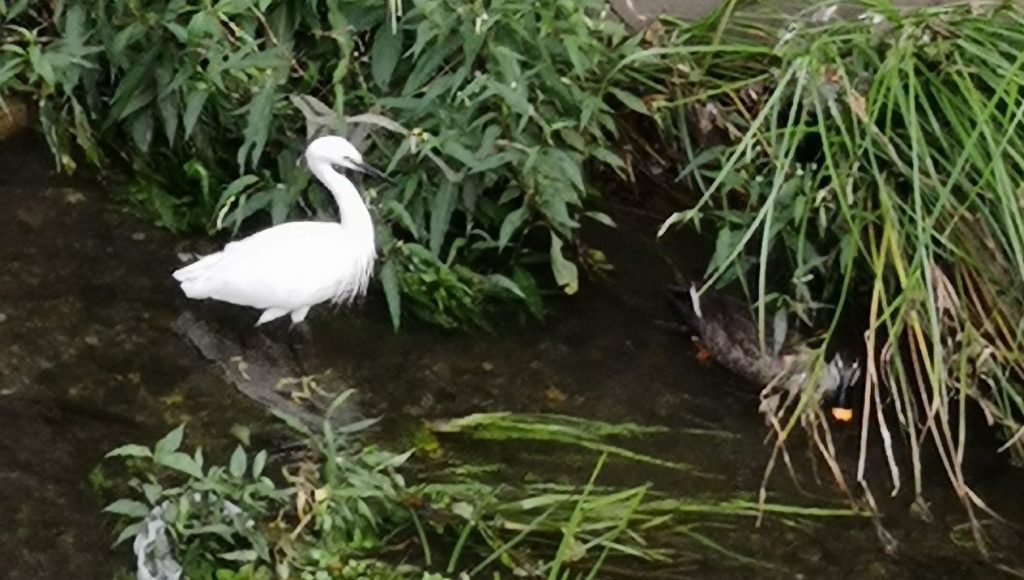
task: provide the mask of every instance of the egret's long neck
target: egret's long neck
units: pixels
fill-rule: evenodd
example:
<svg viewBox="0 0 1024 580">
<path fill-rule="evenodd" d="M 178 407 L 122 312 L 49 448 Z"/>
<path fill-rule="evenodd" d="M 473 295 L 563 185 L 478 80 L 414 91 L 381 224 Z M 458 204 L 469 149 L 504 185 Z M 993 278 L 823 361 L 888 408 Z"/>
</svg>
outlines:
<svg viewBox="0 0 1024 580">
<path fill-rule="evenodd" d="M 341 224 L 348 234 L 363 242 L 367 243 L 367 248 L 375 251 L 374 228 L 370 214 L 357 189 L 352 182 L 327 164 L 315 163 L 310 168 L 311 172 L 330 190 L 339 208 Z"/>
</svg>

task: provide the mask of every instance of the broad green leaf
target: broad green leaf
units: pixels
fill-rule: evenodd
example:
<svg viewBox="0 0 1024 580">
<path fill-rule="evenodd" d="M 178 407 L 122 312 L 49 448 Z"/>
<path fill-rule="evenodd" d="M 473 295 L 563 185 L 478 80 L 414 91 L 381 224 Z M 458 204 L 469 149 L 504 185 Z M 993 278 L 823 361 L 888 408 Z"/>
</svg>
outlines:
<svg viewBox="0 0 1024 580">
<path fill-rule="evenodd" d="M 425 19 L 417 25 L 416 36 L 413 47 L 410 51 L 411 56 L 414 60 L 418 60 L 422 51 L 426 48 L 429 42 L 435 37 L 436 33 L 433 24 L 430 20 Z"/>
<path fill-rule="evenodd" d="M 609 227 L 615 228 L 617 226 L 613 219 L 605 213 L 596 211 L 588 211 L 583 213 L 592 219 Z"/>
<path fill-rule="evenodd" d="M 684 211 L 674 213 L 661 224 L 658 231 L 657 236 L 660 237 L 664 235 L 673 225 L 680 224 L 685 224 L 691 221 L 696 221 L 700 214 L 692 208 Z"/>
<path fill-rule="evenodd" d="M 156 456 L 157 463 L 199 479 L 203 478 L 203 473 L 194 459 L 185 453 L 179 452 L 176 452 L 165 455 Z"/>
<path fill-rule="evenodd" d="M 277 96 L 274 83 L 268 80 L 248 105 L 245 128 L 243 132 L 244 141 L 237 154 L 237 162 L 240 169 L 244 169 L 250 159 L 253 166 L 257 165 L 267 141 L 273 120 L 272 112 Z"/>
<path fill-rule="evenodd" d="M 253 7 L 253 0 L 221 0 L 214 6 L 214 10 L 219 13 L 226 15 L 233 15 L 242 13 L 252 9 Z"/>
<path fill-rule="evenodd" d="M 538 197 L 538 206 L 541 212 L 548 220 L 549 224 L 564 235 L 569 236 L 574 229 L 578 227 L 578 223 L 570 215 L 566 197 L 562 194 L 565 190 L 554 189 L 549 190 L 545 190 L 542 195 Z"/>
<path fill-rule="evenodd" d="M 234 424 L 230 429 L 230 433 L 243 445 L 247 446 L 251 444 L 251 430 L 248 426 L 240 424 Z"/>
<path fill-rule="evenodd" d="M 576 265 L 564 257 L 562 253 L 563 242 L 552 232 L 551 237 L 550 256 L 552 269 L 556 282 L 563 290 L 566 294 L 571 295 L 575 294 L 578 289 L 578 270 Z"/>
<path fill-rule="evenodd" d="M 312 437 L 312 433 L 307 425 L 293 415 L 277 409 L 272 409 L 270 412 L 278 418 L 290 428 L 299 433 L 307 437 Z"/>
<path fill-rule="evenodd" d="M 76 4 L 69 7 L 66 12 L 62 26 L 63 38 L 64 43 L 70 47 L 77 48 L 83 47 L 85 41 L 87 40 L 88 32 L 86 28 L 86 13 L 84 7 Z"/>
<path fill-rule="evenodd" d="M 178 42 L 183 43 L 187 42 L 188 38 L 188 32 L 186 28 L 177 22 L 165 22 L 164 27 L 175 36 L 175 38 Z"/>
<path fill-rule="evenodd" d="M 523 267 L 515 267 L 513 270 L 513 275 L 512 279 L 523 292 L 525 296 L 524 301 L 529 311 L 533 315 L 539 320 L 543 318 L 544 314 L 543 304 L 540 290 L 533 275 Z"/>
<path fill-rule="evenodd" d="M 156 443 L 153 455 L 158 458 L 177 451 L 181 444 L 183 438 L 185 425 L 181 424 Z"/>
<path fill-rule="evenodd" d="M 265 450 L 260 450 L 253 459 L 252 468 L 252 475 L 253 479 L 259 479 L 262 474 L 264 467 L 265 467 L 268 455 Z"/>
<path fill-rule="evenodd" d="M 190 137 L 208 96 L 208 92 L 204 90 L 197 90 L 189 94 L 186 100 L 186 106 L 182 121 L 184 132 L 186 138 Z"/>
<path fill-rule="evenodd" d="M 396 65 L 400 59 L 402 44 L 402 32 L 400 28 L 395 34 L 387 24 L 378 27 L 370 53 L 371 73 L 375 83 L 382 89 L 386 88 L 390 82 Z"/>
<path fill-rule="evenodd" d="M 414 239 L 418 239 L 420 235 L 419 229 L 405 206 L 394 200 L 387 202 L 386 206 L 390 213 L 397 221 L 401 225 L 412 235 Z"/>
<path fill-rule="evenodd" d="M 401 320 L 401 295 L 397 276 L 395 263 L 393 259 L 388 259 L 381 268 L 380 278 L 384 291 L 393 327 L 396 331 L 399 329 Z"/>
<path fill-rule="evenodd" d="M 114 542 L 113 546 L 116 547 L 128 539 L 136 536 L 137 534 L 145 529 L 145 522 L 141 521 L 131 525 L 122 530 Z"/>
<path fill-rule="evenodd" d="M 559 132 L 563 140 L 569 145 L 575 149 L 582 152 L 586 150 L 586 143 L 582 135 L 576 130 L 569 128 L 562 128 Z"/>
<path fill-rule="evenodd" d="M 253 550 L 239 550 L 220 554 L 219 558 L 230 561 L 251 562 L 256 561 L 258 557 L 257 553 Z"/>
<path fill-rule="evenodd" d="M 500 228 L 498 241 L 499 249 L 504 249 L 512 237 L 520 228 L 526 219 L 527 213 L 527 206 L 522 206 L 510 212 L 504 219 Z"/>
<path fill-rule="evenodd" d="M 133 444 L 129 444 L 117 448 L 107 453 L 104 457 L 152 457 L 152 453 L 150 449 L 144 446 Z"/>
<path fill-rule="evenodd" d="M 624 161 L 617 155 L 608 149 L 602 148 L 596 148 L 589 152 L 594 156 L 594 157 L 608 165 L 609 165 L 616 169 L 624 169 L 626 166 Z"/>
<path fill-rule="evenodd" d="M 105 507 L 103 511 L 109 513 L 138 518 L 144 518 L 150 513 L 151 508 L 145 504 L 134 500 L 126 499 L 119 499 Z"/>
<path fill-rule="evenodd" d="M 204 460 L 202 450 L 202 448 L 196 448 L 196 449 L 193 455 L 193 460 L 197 468 L 201 471 L 203 467 Z"/>
<path fill-rule="evenodd" d="M 429 81 L 442 65 L 444 61 L 459 45 L 457 39 L 451 38 L 435 45 L 426 51 L 421 57 L 417 58 L 415 66 L 407 78 L 401 94 L 405 96 L 411 95 Z"/>
<path fill-rule="evenodd" d="M 563 150 L 552 148 L 547 148 L 543 157 L 545 162 L 545 170 L 550 173 L 552 177 L 561 176 L 568 177 L 577 191 L 582 192 L 586 191 L 582 173 L 581 163 L 577 156 L 571 154 Z"/>
<path fill-rule="evenodd" d="M 615 88 L 609 88 L 609 91 L 621 102 L 630 109 L 641 114 L 649 115 L 650 111 L 646 105 L 641 99 L 634 95 L 625 91 Z"/>
<path fill-rule="evenodd" d="M 158 99 L 158 110 L 162 121 L 165 134 L 169 143 L 173 145 L 176 137 L 177 130 L 179 119 L 178 96 L 176 92 L 171 92 Z"/>
<path fill-rule="evenodd" d="M 716 238 L 715 249 L 710 259 L 708 260 L 707 271 L 710 272 L 726 264 L 736 247 L 742 240 L 744 236 L 744 230 L 733 230 L 728 227 L 720 227 Z"/>
<path fill-rule="evenodd" d="M 245 452 L 241 445 L 237 445 L 229 461 L 229 471 L 231 475 L 237 478 L 241 478 L 245 474 L 247 466 L 247 457 Z"/>
<path fill-rule="evenodd" d="M 164 489 L 159 484 L 151 483 L 146 483 L 142 485 L 143 492 L 147 500 L 152 505 L 156 505 Z"/>
<path fill-rule="evenodd" d="M 152 109 L 143 109 L 134 116 L 130 124 L 130 129 L 133 141 L 136 147 L 144 153 L 148 152 L 152 139 L 154 123 L 154 115 Z"/>
<path fill-rule="evenodd" d="M 373 417 L 356 421 L 337 428 L 336 427 L 336 432 L 340 434 L 349 434 L 361 432 L 375 425 L 381 421 L 380 417 Z"/>
<path fill-rule="evenodd" d="M 532 109 L 526 92 L 523 86 L 518 85 L 514 88 L 510 85 L 508 85 L 492 80 L 487 84 L 493 92 L 500 96 L 505 103 L 516 113 L 526 116 L 530 115 Z"/>
<path fill-rule="evenodd" d="M 457 191 L 451 182 L 445 181 L 434 196 L 431 204 L 430 225 L 430 249 L 434 255 L 440 257 L 440 252 L 448 230 L 451 216 L 454 210 L 457 197 Z"/>
<path fill-rule="evenodd" d="M 453 139 L 442 139 L 442 148 L 446 154 L 454 158 L 471 170 L 475 171 L 479 163 L 471 151 L 458 142 Z"/>
<path fill-rule="evenodd" d="M 28 50 L 29 60 L 33 70 L 43 81 L 47 86 L 53 86 L 56 82 L 56 76 L 49 56 L 43 53 L 38 45 L 31 45 Z"/>
<path fill-rule="evenodd" d="M 154 63 L 160 54 L 161 44 L 156 44 L 139 58 L 133 60 L 132 66 L 121 80 L 112 98 L 107 124 L 122 120 L 149 103 L 156 96 L 152 86 L 145 84 L 151 80 L 155 70 Z"/>
<path fill-rule="evenodd" d="M 526 296 L 522 289 L 513 281 L 507 277 L 499 274 L 491 274 L 486 277 L 487 282 L 497 287 L 504 289 L 518 297 L 525 300 Z"/>
</svg>

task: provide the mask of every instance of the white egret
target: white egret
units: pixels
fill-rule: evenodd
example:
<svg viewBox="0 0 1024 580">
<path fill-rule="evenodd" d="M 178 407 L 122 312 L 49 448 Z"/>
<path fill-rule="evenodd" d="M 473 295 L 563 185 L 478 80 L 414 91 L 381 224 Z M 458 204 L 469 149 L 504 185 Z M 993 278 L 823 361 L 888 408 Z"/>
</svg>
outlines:
<svg viewBox="0 0 1024 580">
<path fill-rule="evenodd" d="M 349 303 L 366 292 L 376 257 L 374 226 L 368 209 L 354 184 L 335 167 L 385 177 L 379 171 L 364 163 L 360 152 L 345 138 L 325 135 L 311 142 L 304 154 L 308 168 L 332 194 L 339 208 L 340 222 L 299 221 L 281 224 L 226 245 L 222 251 L 207 256 L 172 273 L 189 299 L 212 299 L 262 310 L 257 326 L 289 314 L 294 325 L 302 322 L 312 306 L 329 300 L 341 304 Z"/>
</svg>

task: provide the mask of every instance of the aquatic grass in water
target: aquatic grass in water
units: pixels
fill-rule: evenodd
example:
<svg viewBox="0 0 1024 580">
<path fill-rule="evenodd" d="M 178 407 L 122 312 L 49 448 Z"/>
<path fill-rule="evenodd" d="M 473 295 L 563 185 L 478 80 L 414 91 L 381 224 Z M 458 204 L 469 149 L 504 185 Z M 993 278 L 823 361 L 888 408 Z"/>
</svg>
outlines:
<svg viewBox="0 0 1024 580">
<path fill-rule="evenodd" d="M 547 414 L 523 414 L 500 412 L 496 413 L 479 413 L 460 418 L 433 422 L 430 426 L 431 430 L 438 433 L 458 433 L 485 440 L 520 440 L 545 441 L 577 446 L 633 461 L 638 461 L 690 472 L 694 467 L 678 462 L 670 462 L 608 443 L 609 438 L 634 437 L 668 432 L 668 428 L 640 426 L 633 424 L 613 424 L 561 415 Z M 730 438 L 733 434 L 701 430 L 680 430 L 680 434 Z"/>
<path fill-rule="evenodd" d="M 730 142 L 712 155 L 695 158 L 684 177 L 703 191 L 695 208 L 676 214 L 664 225 L 714 223 L 718 244 L 708 269 L 708 284 L 749 281 L 762 334 L 773 309 L 814 328 L 825 328 L 818 367 L 844 316 L 866 320 L 866 383 L 861 414 L 861 456 L 856 478 L 864 486 L 868 446 L 881 445 L 889 459 L 893 494 L 904 485 L 904 461 L 893 438 L 901 435 L 908 449 L 914 493 L 921 495 L 921 446 L 930 444 L 939 452 L 946 474 L 969 509 L 989 509 L 973 491 L 962 468 L 966 448 L 968 400 L 981 407 L 990 423 L 1006 433 L 1005 451 L 1024 458 L 1024 389 L 1021 384 L 1022 289 L 1024 285 L 1024 231 L 1020 199 L 1024 180 L 1024 74 L 1024 12 L 1018 4 L 960 5 L 901 12 L 885 2 L 864 2 L 862 17 L 838 21 L 833 5 L 815 6 L 773 37 L 773 57 L 729 79 L 715 71 L 695 82 L 683 81 L 679 94 L 695 94 L 710 127 L 728 134 Z M 803 423 L 827 458 L 835 454 L 812 388 L 778 404 L 775 411 L 776 455 L 795 426 Z M 723 49 L 761 44 L 722 19 Z M 696 149 L 695 137 L 681 133 L 685 147 Z M 839 466 L 830 458 L 833 474 L 842 482 Z"/>
<path fill-rule="evenodd" d="M 338 426 L 326 420 L 321 433 L 314 433 L 297 421 L 287 421 L 304 439 L 291 459 L 237 447 L 225 465 L 210 464 L 201 450 L 181 452 L 184 431 L 180 426 L 153 447 L 126 444 L 108 455 L 127 459 L 134 476 L 128 483 L 131 494 L 110 504 L 106 510 L 127 523 L 117 542 L 131 539 L 140 565 L 152 572 L 183 569 L 185 577 L 229 579 L 283 577 L 306 578 L 449 578 L 486 574 L 557 578 L 607 578 L 606 563 L 634 561 L 667 567 L 687 558 L 686 549 L 714 550 L 738 565 L 769 566 L 773 565 L 733 552 L 714 538 L 716 526 L 728 526 L 728 520 L 758 514 L 757 505 L 747 500 L 684 500 L 667 496 L 645 484 L 621 489 L 598 484 L 609 452 L 594 452 L 595 466 L 585 484 L 502 484 L 502 474 L 489 467 L 460 464 L 416 464 L 410 452 L 396 454 L 365 442 L 361 434 L 371 421 Z M 588 422 L 568 417 L 552 417 L 551 426 L 555 432 L 570 426 L 600 439 L 613 433 L 643 434 L 652 430 L 638 426 Z M 795 519 L 859 515 L 851 511 L 768 505 L 768 513 Z M 504 414 L 501 420 L 543 428 L 544 416 Z M 465 422 L 479 424 L 479 416 Z"/>
</svg>

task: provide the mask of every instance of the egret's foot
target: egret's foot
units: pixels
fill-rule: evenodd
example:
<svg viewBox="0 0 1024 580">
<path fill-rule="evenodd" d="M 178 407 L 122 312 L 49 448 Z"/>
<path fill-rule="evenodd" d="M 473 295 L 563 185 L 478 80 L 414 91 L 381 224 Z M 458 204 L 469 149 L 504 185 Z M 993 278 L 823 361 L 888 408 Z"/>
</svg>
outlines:
<svg viewBox="0 0 1024 580">
<path fill-rule="evenodd" d="M 313 348 L 313 337 L 311 329 L 307 322 L 302 322 L 291 325 L 287 342 L 288 347 L 296 367 L 299 371 L 301 375 L 306 376 L 311 374 L 306 363 Z"/>
<path fill-rule="evenodd" d="M 309 322 L 303 321 L 298 323 L 293 323 L 290 327 L 290 335 L 297 335 L 303 344 L 312 344 L 313 335 Z"/>
</svg>

